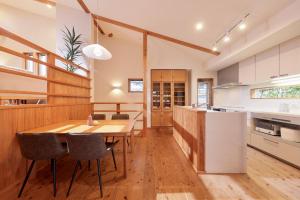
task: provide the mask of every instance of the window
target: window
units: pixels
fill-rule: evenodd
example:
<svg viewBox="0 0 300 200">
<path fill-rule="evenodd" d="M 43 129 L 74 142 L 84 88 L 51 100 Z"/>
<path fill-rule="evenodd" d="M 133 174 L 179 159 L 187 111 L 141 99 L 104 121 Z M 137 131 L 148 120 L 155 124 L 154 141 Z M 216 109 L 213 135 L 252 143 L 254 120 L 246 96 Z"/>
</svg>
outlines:
<svg viewBox="0 0 300 200">
<path fill-rule="evenodd" d="M 34 71 L 34 62 L 31 60 L 29 60 L 25 59 L 25 70 L 26 70 L 33 73 Z M 34 54 L 32 53 L 24 53 L 25 55 L 30 57 L 34 58 Z"/>
<path fill-rule="evenodd" d="M 128 92 L 143 92 L 143 79 L 128 79 Z"/>
<path fill-rule="evenodd" d="M 293 86 L 285 86 L 271 87 L 257 88 L 251 89 L 251 98 L 254 99 L 295 99 L 299 99 L 300 97 L 300 85 L 295 85 Z"/>
<path fill-rule="evenodd" d="M 197 86 L 197 105 L 198 107 L 205 106 L 209 105 L 210 107 L 212 104 L 212 86 L 213 80 L 211 79 L 198 79 Z"/>
<path fill-rule="evenodd" d="M 47 75 L 47 66 L 43 65 L 44 64 L 39 64 L 38 67 L 38 73 L 41 77 L 42 76 L 46 77 Z M 47 59 L 47 54 L 39 53 L 38 54 L 38 58 L 40 61 L 47 62 L 48 58 Z"/>
</svg>

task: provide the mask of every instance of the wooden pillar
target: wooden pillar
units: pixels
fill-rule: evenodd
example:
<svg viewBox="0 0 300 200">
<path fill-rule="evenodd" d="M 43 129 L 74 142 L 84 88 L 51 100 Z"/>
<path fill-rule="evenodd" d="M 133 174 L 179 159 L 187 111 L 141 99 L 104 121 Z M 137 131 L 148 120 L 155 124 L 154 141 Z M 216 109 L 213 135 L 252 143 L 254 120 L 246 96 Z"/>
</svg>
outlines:
<svg viewBox="0 0 300 200">
<path fill-rule="evenodd" d="M 149 33 L 145 32 L 143 34 L 143 134 L 145 134 L 147 127 L 147 57 L 148 45 L 147 47 L 148 34 Z"/>
<path fill-rule="evenodd" d="M 120 104 L 121 103 L 117 103 L 116 106 L 116 114 L 120 114 L 120 109 L 121 111 Z"/>
<path fill-rule="evenodd" d="M 49 95 L 49 94 L 53 94 L 55 93 L 54 88 L 54 84 L 48 81 L 47 82 L 47 103 L 50 104 L 54 104 L 54 98 L 50 96 Z M 53 71 L 54 69 L 48 66 L 47 67 L 47 78 L 53 80 L 54 80 L 54 71 Z M 47 54 L 47 63 L 52 64 L 50 65 L 55 65 L 55 57 L 54 55 L 50 53 L 51 54 Z"/>
</svg>

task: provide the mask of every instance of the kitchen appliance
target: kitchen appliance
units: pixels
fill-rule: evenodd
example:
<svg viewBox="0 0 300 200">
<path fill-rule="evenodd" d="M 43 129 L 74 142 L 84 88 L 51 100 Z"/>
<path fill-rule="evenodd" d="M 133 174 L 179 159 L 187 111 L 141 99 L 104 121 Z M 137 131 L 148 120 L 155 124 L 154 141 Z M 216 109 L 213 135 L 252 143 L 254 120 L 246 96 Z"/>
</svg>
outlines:
<svg viewBox="0 0 300 200">
<path fill-rule="evenodd" d="M 271 135 L 276 136 L 276 135 L 280 135 L 280 126 L 275 124 L 268 121 L 262 120 L 258 120 L 256 121 L 256 125 L 255 129 L 256 131 Z"/>
</svg>

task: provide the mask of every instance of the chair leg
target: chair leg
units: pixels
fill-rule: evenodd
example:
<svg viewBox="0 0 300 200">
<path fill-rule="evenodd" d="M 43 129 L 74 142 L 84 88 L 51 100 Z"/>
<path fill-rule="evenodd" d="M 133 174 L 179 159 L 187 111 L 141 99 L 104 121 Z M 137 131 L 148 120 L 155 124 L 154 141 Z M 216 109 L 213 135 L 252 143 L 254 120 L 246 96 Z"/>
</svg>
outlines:
<svg viewBox="0 0 300 200">
<path fill-rule="evenodd" d="M 79 169 L 82 169 L 82 166 L 80 161 L 78 161 L 79 163 Z"/>
<path fill-rule="evenodd" d="M 73 183 L 77 172 L 78 168 L 80 164 L 80 161 L 77 161 L 75 167 L 74 171 L 72 175 L 71 181 L 66 195 L 68 197 Z"/>
<path fill-rule="evenodd" d="M 51 159 L 53 164 L 52 174 L 53 178 L 53 194 L 55 198 L 56 195 L 56 160 L 55 159 Z"/>
<path fill-rule="evenodd" d="M 103 196 L 102 185 L 101 174 L 101 170 L 100 161 L 101 160 L 97 159 L 97 163 L 98 173 L 99 189 L 100 189 L 101 199 Z"/>
<path fill-rule="evenodd" d="M 111 151 L 113 159 L 115 170 L 117 170 L 117 167 L 115 159 L 114 150 L 112 147 Z"/>
<path fill-rule="evenodd" d="M 91 168 L 91 162 L 92 161 L 88 160 L 88 169 L 90 172 Z"/>
<path fill-rule="evenodd" d="M 27 173 L 24 180 L 21 188 L 18 195 L 18 198 L 20 198 L 22 194 L 24 188 L 27 182 L 32 171 L 33 167 L 35 163 L 35 161 L 34 159 L 31 163 L 31 164 Z"/>
</svg>

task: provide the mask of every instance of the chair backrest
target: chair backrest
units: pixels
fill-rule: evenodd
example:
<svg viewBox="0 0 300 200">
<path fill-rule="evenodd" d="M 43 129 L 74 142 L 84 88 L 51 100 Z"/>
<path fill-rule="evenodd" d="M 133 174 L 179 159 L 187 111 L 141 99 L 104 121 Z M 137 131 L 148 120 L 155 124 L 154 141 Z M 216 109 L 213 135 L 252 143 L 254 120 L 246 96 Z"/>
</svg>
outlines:
<svg viewBox="0 0 300 200">
<path fill-rule="evenodd" d="M 63 155 L 66 151 L 57 137 L 54 133 L 17 133 L 17 138 L 19 142 L 22 155 L 27 159 L 34 160 L 45 160 L 58 158 L 58 157 Z"/>
<path fill-rule="evenodd" d="M 113 114 L 112 116 L 112 120 L 128 120 L 129 118 L 129 114 Z"/>
<path fill-rule="evenodd" d="M 76 160 L 92 160 L 99 159 L 103 157 L 107 151 L 105 143 L 102 135 L 98 133 L 91 134 L 73 133 L 68 133 L 66 136 L 68 144 L 70 157 Z"/>
<path fill-rule="evenodd" d="M 105 120 L 106 119 L 106 115 L 104 114 L 92 114 L 92 119 L 95 120 Z"/>
</svg>

